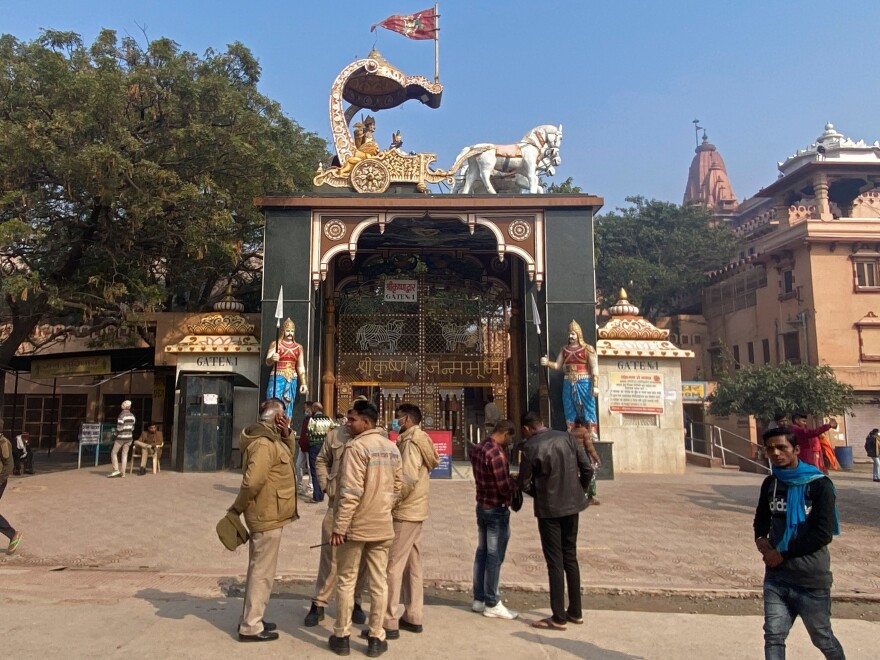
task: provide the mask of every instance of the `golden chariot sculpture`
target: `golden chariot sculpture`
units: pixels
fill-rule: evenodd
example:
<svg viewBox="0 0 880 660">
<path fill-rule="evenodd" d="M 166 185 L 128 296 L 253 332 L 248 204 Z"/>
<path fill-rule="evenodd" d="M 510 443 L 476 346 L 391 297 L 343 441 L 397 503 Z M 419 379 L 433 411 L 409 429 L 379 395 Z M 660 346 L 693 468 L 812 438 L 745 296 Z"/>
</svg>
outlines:
<svg viewBox="0 0 880 660">
<path fill-rule="evenodd" d="M 337 156 L 332 167 L 320 166 L 314 178 L 314 185 L 353 189 L 360 193 L 381 193 L 386 191 L 392 183 L 414 183 L 420 192 L 425 192 L 428 183 L 453 183 L 452 173 L 441 169 L 433 170 L 429 167 L 438 157 L 432 153 L 406 153 L 401 149 L 402 139 L 399 131 L 394 134 L 391 146 L 383 151 L 375 141 L 375 121 L 371 115 L 355 124 L 353 134 L 349 132 L 349 125 L 358 112 L 365 109 L 375 111 L 397 107 L 408 100 L 417 100 L 432 108 L 439 107 L 443 88 L 442 84 L 420 76 L 408 76 L 385 60 L 377 51 L 373 50 L 367 58 L 353 62 L 340 72 L 331 88 L 330 101 L 330 119 Z"/>
</svg>

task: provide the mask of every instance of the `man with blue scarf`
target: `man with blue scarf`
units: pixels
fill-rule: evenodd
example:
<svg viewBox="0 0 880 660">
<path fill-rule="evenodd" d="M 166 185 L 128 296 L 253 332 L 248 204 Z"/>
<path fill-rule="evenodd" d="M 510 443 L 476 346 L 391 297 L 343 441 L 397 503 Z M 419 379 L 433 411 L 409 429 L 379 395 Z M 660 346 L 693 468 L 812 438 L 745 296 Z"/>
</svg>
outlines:
<svg viewBox="0 0 880 660">
<path fill-rule="evenodd" d="M 763 482 L 754 519 L 755 540 L 766 567 L 763 587 L 765 656 L 766 660 L 783 660 L 785 656 L 785 641 L 797 615 L 801 617 L 813 643 L 827 659 L 844 660 L 845 654 L 831 627 L 831 603 L 830 590 L 832 582 L 828 545 L 839 532 L 835 489 L 830 479 L 817 468 L 798 459 L 799 449 L 795 436 L 786 428 L 778 427 L 767 431 L 763 437 L 766 454 L 773 466 L 771 475 Z"/>
</svg>

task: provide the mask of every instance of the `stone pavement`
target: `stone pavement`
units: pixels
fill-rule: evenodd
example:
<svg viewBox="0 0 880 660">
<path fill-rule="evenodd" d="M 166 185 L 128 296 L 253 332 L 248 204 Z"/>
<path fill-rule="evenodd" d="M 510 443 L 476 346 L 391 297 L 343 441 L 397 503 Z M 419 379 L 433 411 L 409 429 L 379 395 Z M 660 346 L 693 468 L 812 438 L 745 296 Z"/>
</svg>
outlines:
<svg viewBox="0 0 880 660">
<path fill-rule="evenodd" d="M 266 617 L 279 624 L 280 640 L 268 644 L 240 644 L 233 636 L 241 609 L 240 599 L 200 598 L 171 589 L 165 589 L 145 588 L 112 604 L 60 603 L 11 604 L 6 597 L 0 596 L 3 656 L 20 660 L 55 658 L 167 660 L 171 658 L 213 659 L 227 657 L 238 660 L 279 658 L 316 659 L 336 658 L 326 646 L 332 623 L 328 618 L 317 628 L 304 628 L 299 624 L 308 602 L 272 598 Z M 385 659 L 503 658 L 507 660 L 563 659 L 618 660 L 688 658 L 722 660 L 751 660 L 762 656 L 761 617 L 602 611 L 587 611 L 585 626 L 570 626 L 566 632 L 540 632 L 528 627 L 527 622 L 549 612 L 524 612 L 520 621 L 489 620 L 459 605 L 433 604 L 426 611 L 425 633 L 414 635 L 402 631 L 400 640 L 391 641 Z M 850 660 L 875 659 L 879 624 L 848 619 L 834 621 L 833 626 Z M 820 660 L 821 654 L 812 646 L 802 625 L 796 624 L 788 641 L 789 659 Z M 363 658 L 366 644 L 353 633 L 351 658 Z M 7 576 L 0 568 L 0 582 Z"/>
<path fill-rule="evenodd" d="M 184 474 L 174 472 L 107 480 L 108 465 L 13 478 L 0 504 L 3 514 L 25 534 L 17 556 L 0 555 L 0 621 L 4 621 L 3 648 L 15 648 L 17 657 L 81 657 L 139 655 L 146 657 L 207 657 L 230 651 L 242 656 L 296 653 L 303 657 L 329 657 L 324 642 L 330 628 L 304 629 L 298 625 L 308 603 L 287 597 L 273 598 L 269 611 L 281 626 L 283 641 L 268 645 L 239 645 L 231 635 L 242 601 L 228 597 L 228 586 L 240 582 L 246 569 L 246 549 L 228 553 L 218 542 L 213 527 L 235 497 L 241 476 L 234 473 Z M 761 476 L 691 467 L 681 476 L 619 475 L 616 480 L 599 482 L 601 506 L 589 508 L 581 517 L 580 554 L 585 592 L 753 595 L 760 586 L 762 566 L 752 543 L 751 520 Z M 750 658 L 761 654 L 759 617 L 590 611 L 586 627 L 571 626 L 563 636 L 532 632 L 523 622 L 500 622 L 473 615 L 453 599 L 430 606 L 431 628 L 422 636 L 405 636 L 391 647 L 430 658 L 451 655 L 520 658 L 667 658 L 686 657 Z M 880 600 L 880 577 L 876 569 L 876 549 L 880 543 L 880 484 L 872 483 L 866 467 L 836 476 L 843 533 L 832 545 L 836 597 Z M 466 479 L 432 482 L 430 519 L 425 525 L 423 550 L 427 583 L 468 589 L 475 543 L 473 483 Z M 502 587 L 546 591 L 546 575 L 535 522 L 528 497 L 523 511 L 512 516 L 512 537 L 502 575 Z M 313 580 L 319 553 L 307 547 L 320 541 L 320 520 L 327 505 L 299 502 L 301 519 L 284 530 L 278 574 L 292 580 Z M 842 619 L 834 622 L 851 658 L 872 657 L 880 624 Z M 798 624 L 790 657 L 818 657 Z M 526 612 L 523 620 L 533 620 L 547 611 Z"/>
<path fill-rule="evenodd" d="M 236 494 L 241 477 L 234 472 L 182 474 L 173 471 L 107 480 L 108 465 L 12 479 L 0 505 L 5 516 L 26 535 L 16 557 L 0 556 L 0 567 L 86 567 L 227 576 L 242 575 L 246 569 L 246 548 L 230 553 L 218 541 L 213 528 Z M 591 507 L 581 515 L 579 549 L 585 590 L 732 592 L 759 589 L 763 570 L 752 540 L 751 522 L 761 477 L 753 474 L 690 467 L 682 476 L 623 475 L 612 481 L 599 481 L 600 506 Z M 876 549 L 880 540 L 880 485 L 872 482 L 865 466 L 862 471 L 836 474 L 842 533 L 832 544 L 835 595 L 880 596 L 880 574 L 876 569 Z M 423 547 L 426 579 L 430 584 L 469 586 L 476 540 L 472 481 L 458 479 L 431 482 L 431 518 L 425 523 Z M 504 586 L 546 591 L 546 572 L 528 497 L 523 511 L 512 515 L 512 536 L 502 574 Z M 278 569 L 279 574 L 291 579 L 314 579 L 319 552 L 307 547 L 320 542 L 320 521 L 327 505 L 299 502 L 300 519 L 285 529 Z"/>
</svg>

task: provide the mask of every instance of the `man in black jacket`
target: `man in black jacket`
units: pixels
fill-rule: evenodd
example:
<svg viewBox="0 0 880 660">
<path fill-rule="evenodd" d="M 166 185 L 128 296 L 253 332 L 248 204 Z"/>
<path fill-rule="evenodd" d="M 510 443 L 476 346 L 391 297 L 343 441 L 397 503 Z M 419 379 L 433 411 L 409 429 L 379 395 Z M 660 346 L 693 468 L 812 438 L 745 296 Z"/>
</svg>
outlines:
<svg viewBox="0 0 880 660">
<path fill-rule="evenodd" d="M 779 427 L 767 431 L 763 437 L 766 453 L 773 466 L 772 474 L 763 481 L 754 520 L 755 541 L 766 567 L 763 589 L 764 597 L 765 660 L 785 660 L 785 641 L 796 617 L 801 617 L 813 643 L 828 659 L 841 660 L 845 658 L 844 651 L 832 631 L 830 622 L 831 606 L 830 590 L 832 583 L 828 545 L 838 530 L 834 487 L 830 479 L 815 467 L 798 459 L 800 449 L 794 435 L 785 428 Z"/>
<path fill-rule="evenodd" d="M 586 491 L 594 472 L 586 454 L 571 434 L 546 428 L 537 412 L 528 412 L 522 418 L 522 432 L 527 441 L 520 447 L 522 455 L 518 480 L 521 490 L 534 498 L 534 513 L 537 518 L 542 547 L 548 570 L 552 616 L 532 623 L 532 627 L 550 630 L 566 630 L 566 623 L 583 624 L 580 576 L 577 554 L 577 543 L 579 512 L 587 507 Z M 567 583 L 569 604 L 565 608 L 565 589 Z"/>
</svg>

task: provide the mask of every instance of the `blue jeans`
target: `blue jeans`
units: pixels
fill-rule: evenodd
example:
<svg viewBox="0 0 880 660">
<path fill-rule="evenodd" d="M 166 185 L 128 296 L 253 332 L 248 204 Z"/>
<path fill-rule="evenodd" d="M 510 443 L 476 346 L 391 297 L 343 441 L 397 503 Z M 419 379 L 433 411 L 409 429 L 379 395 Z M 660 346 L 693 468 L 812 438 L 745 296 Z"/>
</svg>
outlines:
<svg viewBox="0 0 880 660">
<path fill-rule="evenodd" d="M 476 508 L 476 514 L 479 533 L 479 539 L 474 561 L 473 580 L 474 600 L 484 602 L 487 607 L 494 607 L 500 600 L 500 569 L 504 560 L 510 535 L 510 509 L 504 505 L 485 510 L 479 503 Z"/>
<path fill-rule="evenodd" d="M 785 660 L 785 641 L 796 617 L 800 616 L 814 645 L 821 651 L 826 659 L 835 660 L 845 660 L 845 655 L 840 643 L 834 635 L 831 628 L 831 606 L 830 589 L 808 589 L 781 582 L 765 579 L 763 591 L 764 595 L 764 624 L 765 660 Z"/>
<path fill-rule="evenodd" d="M 880 480 L 880 457 L 872 457 L 873 467 L 873 480 Z"/>
<path fill-rule="evenodd" d="M 309 460 L 310 481 L 312 485 L 313 499 L 314 501 L 319 502 L 323 501 L 323 494 L 317 477 L 316 466 L 316 460 L 322 446 L 323 445 L 310 445 L 308 454 Z"/>
</svg>

